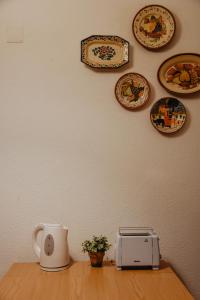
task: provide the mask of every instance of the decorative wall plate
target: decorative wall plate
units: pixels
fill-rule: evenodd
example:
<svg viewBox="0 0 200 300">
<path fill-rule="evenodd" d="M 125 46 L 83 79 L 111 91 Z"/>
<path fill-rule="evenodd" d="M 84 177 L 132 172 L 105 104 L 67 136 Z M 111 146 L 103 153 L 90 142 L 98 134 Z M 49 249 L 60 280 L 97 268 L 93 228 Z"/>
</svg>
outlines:
<svg viewBox="0 0 200 300">
<path fill-rule="evenodd" d="M 182 53 L 184 54 L 179 54 L 171 57 L 164 61 L 159 68 L 158 73 L 158 79 L 161 85 L 170 92 L 181 94 L 191 94 L 200 91 L 200 54 L 186 53 Z"/>
<path fill-rule="evenodd" d="M 175 20 L 172 14 L 169 10 L 162 6 L 158 5 L 150 5 L 146 6 L 139 11 L 134 18 L 132 27 L 134 35 L 137 41 L 143 46 L 148 49 L 155 50 L 160 48 L 166 45 L 170 42 L 174 35 L 176 26 Z"/>
<path fill-rule="evenodd" d="M 164 97 L 157 101 L 153 106 L 150 113 L 150 118 L 153 125 L 156 129 L 163 133 L 172 133 L 178 131 L 184 124 L 186 120 L 186 111 L 184 106 L 178 99 L 170 97 Z"/>
<path fill-rule="evenodd" d="M 117 36 L 97 35 L 93 35 L 81 41 L 81 61 L 91 67 L 96 68 L 114 68 L 112 69 L 118 68 L 128 63 L 129 59 L 129 42 Z"/>
<path fill-rule="evenodd" d="M 150 87 L 147 80 L 141 75 L 137 73 L 128 73 L 119 78 L 119 79 L 116 84 L 115 89 L 115 94 L 117 99 L 122 106 L 128 109 L 133 110 L 145 104 L 148 99 L 149 99 L 150 91 Z"/>
</svg>

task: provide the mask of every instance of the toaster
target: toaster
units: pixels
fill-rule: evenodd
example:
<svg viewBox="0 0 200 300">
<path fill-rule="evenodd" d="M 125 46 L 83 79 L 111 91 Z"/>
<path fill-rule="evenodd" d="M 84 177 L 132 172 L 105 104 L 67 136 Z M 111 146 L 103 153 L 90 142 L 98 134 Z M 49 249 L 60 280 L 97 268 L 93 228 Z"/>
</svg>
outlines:
<svg viewBox="0 0 200 300">
<path fill-rule="evenodd" d="M 153 271 L 159 269 L 160 263 L 160 259 L 159 240 L 158 235 L 154 232 L 153 228 L 147 227 L 120 227 L 118 233 L 117 232 L 115 255 L 116 262 L 116 266 L 118 270 L 129 267 L 152 267 Z"/>
</svg>

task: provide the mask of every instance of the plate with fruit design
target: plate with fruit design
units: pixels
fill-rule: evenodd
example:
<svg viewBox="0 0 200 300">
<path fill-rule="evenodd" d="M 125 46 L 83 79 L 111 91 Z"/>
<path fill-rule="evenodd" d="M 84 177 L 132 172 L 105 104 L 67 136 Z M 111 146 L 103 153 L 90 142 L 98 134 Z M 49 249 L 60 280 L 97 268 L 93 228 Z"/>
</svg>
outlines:
<svg viewBox="0 0 200 300">
<path fill-rule="evenodd" d="M 184 54 L 179 54 L 171 57 L 164 61 L 161 65 L 158 70 L 158 79 L 160 83 L 164 88 L 170 92 L 180 94 L 190 94 L 195 93 L 200 91 L 200 54 L 188 53 L 182 53 Z"/>
<path fill-rule="evenodd" d="M 101 68 L 113 69 L 121 67 L 129 62 L 129 42 L 120 37 L 116 36 L 100 35 L 93 35 L 81 41 L 81 61 L 87 65 L 93 68 L 98 68 L 103 69 Z"/>
<path fill-rule="evenodd" d="M 126 108 L 130 110 L 133 110 L 143 105 L 148 101 L 150 94 L 150 87 L 145 77 L 137 73 L 128 73 L 119 78 L 119 79 L 116 84 L 115 88 L 115 92 L 116 98 L 121 105 Z"/>
<path fill-rule="evenodd" d="M 151 50 L 155 50 L 163 47 L 167 45 L 171 41 L 173 37 L 175 32 L 176 26 L 175 20 L 171 12 L 166 8 L 162 6 L 158 5 L 150 5 L 146 6 L 139 11 L 134 18 L 132 27 L 133 33 L 136 39 L 140 44 L 146 48 Z"/>
</svg>

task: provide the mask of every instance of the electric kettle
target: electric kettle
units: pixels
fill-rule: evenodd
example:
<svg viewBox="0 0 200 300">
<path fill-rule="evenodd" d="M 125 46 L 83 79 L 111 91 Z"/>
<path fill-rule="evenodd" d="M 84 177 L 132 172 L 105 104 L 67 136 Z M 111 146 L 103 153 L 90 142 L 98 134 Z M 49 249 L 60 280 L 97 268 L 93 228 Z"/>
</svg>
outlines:
<svg viewBox="0 0 200 300">
<path fill-rule="evenodd" d="M 33 249 L 35 253 L 38 257 L 40 261 L 40 266 L 42 270 L 47 271 L 58 271 L 66 269 L 70 261 L 69 256 L 68 242 L 67 240 L 68 232 L 68 228 L 60 224 L 40 224 L 35 227 L 33 234 Z M 39 245 L 37 239 L 39 232 L 42 232 L 41 245 Z"/>
</svg>

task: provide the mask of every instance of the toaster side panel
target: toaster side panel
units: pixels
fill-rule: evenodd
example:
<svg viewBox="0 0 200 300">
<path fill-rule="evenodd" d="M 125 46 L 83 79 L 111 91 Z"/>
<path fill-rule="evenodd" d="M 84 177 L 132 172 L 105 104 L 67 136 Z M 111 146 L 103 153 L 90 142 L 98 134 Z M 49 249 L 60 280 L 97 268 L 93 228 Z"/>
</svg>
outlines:
<svg viewBox="0 0 200 300">
<path fill-rule="evenodd" d="M 120 235 L 118 233 L 117 235 L 116 242 L 115 255 L 116 265 L 117 267 L 121 267 L 122 265 L 122 239 Z"/>
</svg>

